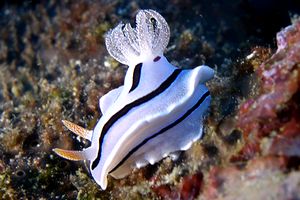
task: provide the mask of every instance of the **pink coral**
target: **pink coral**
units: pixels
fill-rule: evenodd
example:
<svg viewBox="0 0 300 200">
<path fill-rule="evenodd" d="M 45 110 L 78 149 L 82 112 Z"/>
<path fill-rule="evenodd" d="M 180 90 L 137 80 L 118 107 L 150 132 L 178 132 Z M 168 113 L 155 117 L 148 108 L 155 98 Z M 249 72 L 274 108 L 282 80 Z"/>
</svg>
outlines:
<svg viewBox="0 0 300 200">
<path fill-rule="evenodd" d="M 286 28 L 277 34 L 277 40 L 278 48 L 276 53 L 259 67 L 256 72 L 261 81 L 261 93 L 257 98 L 248 100 L 240 106 L 238 117 L 238 126 L 244 133 L 246 144 L 240 153 L 245 157 L 253 157 L 255 154 L 260 152 L 260 143 L 262 138 L 268 136 L 272 133 L 276 133 L 276 137 L 274 140 L 277 148 L 273 147 L 269 150 L 273 152 L 279 152 L 281 147 L 282 147 L 284 151 L 287 142 L 292 145 L 297 145 L 297 142 L 293 143 L 289 142 L 291 138 L 300 133 L 300 110 L 298 102 L 299 102 L 300 78 L 300 53 L 300 18 L 294 22 L 294 24 Z M 253 151 L 247 151 L 251 147 L 255 147 Z M 283 146 L 277 144 L 279 143 L 283 145 Z M 300 155 L 300 150 L 298 154 Z"/>
</svg>

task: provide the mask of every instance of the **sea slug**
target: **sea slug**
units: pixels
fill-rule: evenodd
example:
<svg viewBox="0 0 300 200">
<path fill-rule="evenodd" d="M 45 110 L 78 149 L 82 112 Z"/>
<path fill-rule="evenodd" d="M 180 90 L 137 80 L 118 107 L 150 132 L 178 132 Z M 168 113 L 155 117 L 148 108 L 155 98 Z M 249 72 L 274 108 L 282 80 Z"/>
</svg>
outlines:
<svg viewBox="0 0 300 200">
<path fill-rule="evenodd" d="M 203 116 L 209 106 L 211 98 L 208 90 L 204 84 L 214 76 L 214 71 L 207 66 L 202 65 L 190 70 L 179 69 L 168 62 L 163 53 L 168 43 L 170 34 L 169 27 L 164 18 L 154 10 L 140 10 L 136 17 L 136 27 L 132 28 L 130 24 L 120 24 L 106 34 L 106 47 L 111 56 L 121 63 L 129 66 L 124 81 L 124 85 L 111 91 L 100 98 L 99 102 L 102 116 L 93 130 L 87 130 L 66 120 L 63 121 L 64 125 L 74 133 L 86 139 L 91 141 L 91 146 L 81 151 L 75 151 L 59 149 L 53 149 L 59 156 L 72 160 L 90 160 L 90 171 L 95 181 L 105 190 L 107 186 L 107 179 L 108 173 L 115 178 L 122 178 L 129 174 L 133 167 L 139 168 L 148 164 L 152 164 L 177 151 L 188 149 L 192 143 L 202 136 Z"/>
</svg>

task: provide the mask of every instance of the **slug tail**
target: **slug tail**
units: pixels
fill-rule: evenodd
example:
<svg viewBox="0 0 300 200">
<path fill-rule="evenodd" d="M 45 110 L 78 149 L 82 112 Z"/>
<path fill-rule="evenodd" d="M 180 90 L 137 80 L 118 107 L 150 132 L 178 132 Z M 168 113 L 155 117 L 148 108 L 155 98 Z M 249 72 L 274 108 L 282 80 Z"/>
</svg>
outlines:
<svg viewBox="0 0 300 200">
<path fill-rule="evenodd" d="M 137 13 L 136 19 L 136 27 L 132 28 L 130 24 L 125 24 L 121 23 L 116 27 L 107 33 L 105 40 L 108 52 L 114 58 L 121 63 L 130 66 L 134 66 L 139 63 L 143 62 L 148 59 L 152 59 L 155 57 L 163 55 L 163 53 L 169 41 L 170 36 L 170 32 L 169 27 L 166 21 L 160 14 L 153 10 L 142 10 Z"/>
</svg>

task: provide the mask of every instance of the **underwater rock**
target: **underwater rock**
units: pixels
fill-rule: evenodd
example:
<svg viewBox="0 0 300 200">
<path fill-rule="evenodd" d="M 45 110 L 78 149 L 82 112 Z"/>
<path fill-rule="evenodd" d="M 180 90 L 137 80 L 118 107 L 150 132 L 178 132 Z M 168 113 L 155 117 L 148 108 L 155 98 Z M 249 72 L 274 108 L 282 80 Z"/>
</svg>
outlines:
<svg viewBox="0 0 300 200">
<path fill-rule="evenodd" d="M 198 196 L 203 184 L 203 174 L 200 172 L 199 172 L 192 175 L 187 176 L 183 178 L 182 184 L 180 192 L 180 199 L 185 200 L 193 199 L 197 197 Z"/>
<path fill-rule="evenodd" d="M 282 158 L 268 157 L 263 157 L 256 159 L 252 160 L 245 166 L 235 166 L 223 168 L 215 167 L 210 171 L 202 196 L 201 196 L 203 200 L 209 200 L 220 199 L 227 200 L 236 199 L 253 200 L 251 199 L 263 200 L 267 198 L 274 199 L 286 199 L 285 196 L 293 196 L 298 189 L 297 189 L 292 186 L 288 186 L 292 188 L 289 192 L 284 190 L 284 185 L 282 182 L 286 183 L 289 178 L 284 175 L 286 160 Z M 268 189 L 261 189 L 266 188 Z"/>
<path fill-rule="evenodd" d="M 298 139 L 300 132 L 300 106 L 299 108 L 300 93 L 300 18 L 294 20 L 292 25 L 287 27 L 277 34 L 277 40 L 278 48 L 276 53 L 269 59 L 257 68 L 256 73 L 261 83 L 260 94 L 255 98 L 248 100 L 241 105 L 238 116 L 238 127 L 242 130 L 246 144 L 241 151 L 241 156 L 248 159 L 254 156 L 258 153 L 261 153 L 261 149 L 264 148 L 264 154 L 299 155 L 298 145 L 299 143 Z M 264 137 L 272 138 L 272 142 L 268 143 L 269 147 L 264 147 L 261 143 Z"/>
</svg>

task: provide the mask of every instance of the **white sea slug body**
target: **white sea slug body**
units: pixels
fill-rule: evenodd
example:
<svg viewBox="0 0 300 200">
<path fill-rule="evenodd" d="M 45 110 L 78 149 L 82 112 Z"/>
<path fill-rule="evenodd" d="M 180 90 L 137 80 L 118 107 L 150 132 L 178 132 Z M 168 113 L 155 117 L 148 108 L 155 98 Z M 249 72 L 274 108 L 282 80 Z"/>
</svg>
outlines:
<svg viewBox="0 0 300 200">
<path fill-rule="evenodd" d="M 56 153 L 65 158 L 73 160 L 90 160 L 90 173 L 103 190 L 107 188 L 107 175 L 109 174 L 116 178 L 122 178 L 129 174 L 133 167 L 141 167 L 149 163 L 153 164 L 174 152 L 188 149 L 192 143 L 202 136 L 202 123 L 203 115 L 210 103 L 210 94 L 204 83 L 213 77 L 214 71 L 206 66 L 200 66 L 190 70 L 179 69 L 169 63 L 162 54 L 168 43 L 170 34 L 168 25 L 163 17 L 153 10 L 140 10 L 136 17 L 136 28 L 132 28 L 130 24 L 120 24 L 106 34 L 106 44 L 109 54 L 120 62 L 129 66 L 124 81 L 124 85 L 111 91 L 102 97 L 99 102 L 102 116 L 93 130 L 87 130 L 67 121 L 63 121 L 67 128 L 76 134 L 91 141 L 91 146 L 81 151 L 74 151 L 58 149 L 53 149 Z"/>
</svg>

